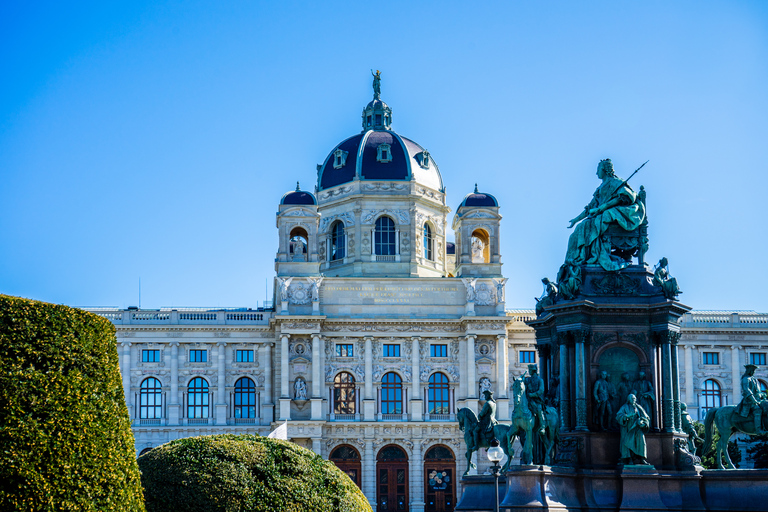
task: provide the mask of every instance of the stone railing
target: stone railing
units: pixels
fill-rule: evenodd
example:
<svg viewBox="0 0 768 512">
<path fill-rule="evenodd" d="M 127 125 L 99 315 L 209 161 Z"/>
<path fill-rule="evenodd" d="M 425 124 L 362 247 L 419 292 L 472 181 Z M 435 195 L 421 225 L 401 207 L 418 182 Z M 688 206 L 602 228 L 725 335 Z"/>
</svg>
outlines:
<svg viewBox="0 0 768 512">
<path fill-rule="evenodd" d="M 759 313 L 752 311 L 692 311 L 684 315 L 681 319 L 681 326 L 689 328 L 746 328 L 759 329 L 763 328 L 768 329 L 768 313 Z"/>
<path fill-rule="evenodd" d="M 226 309 L 213 310 L 209 309 L 173 309 L 147 310 L 130 309 L 126 310 L 94 308 L 83 308 L 105 318 L 117 325 L 145 325 L 149 324 L 182 325 L 267 325 L 274 311 L 268 310 Z"/>
</svg>

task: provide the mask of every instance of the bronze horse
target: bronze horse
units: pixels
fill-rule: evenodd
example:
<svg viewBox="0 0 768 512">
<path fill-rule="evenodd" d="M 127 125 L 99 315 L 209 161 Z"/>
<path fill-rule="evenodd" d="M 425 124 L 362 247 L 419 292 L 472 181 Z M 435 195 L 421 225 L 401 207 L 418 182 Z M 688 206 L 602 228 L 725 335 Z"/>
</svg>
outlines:
<svg viewBox="0 0 768 512">
<path fill-rule="evenodd" d="M 481 439 L 481 443 L 479 447 L 474 447 L 475 441 L 473 432 L 478 422 L 476 414 L 469 408 L 465 407 L 460 409 L 457 414 L 457 420 L 459 424 L 459 428 L 464 434 L 464 440 L 467 448 L 466 457 L 468 465 L 464 475 L 467 475 L 471 469 L 476 469 L 476 465 L 471 460 L 472 454 L 480 448 L 489 448 L 490 444 L 485 439 Z M 498 423 L 494 425 L 494 437 L 500 442 L 500 446 L 507 457 L 507 461 L 503 467 L 502 472 L 507 471 L 514 453 L 510 448 L 511 444 L 509 440 L 510 425 L 506 424 Z"/>
<path fill-rule="evenodd" d="M 508 438 L 510 446 L 516 435 L 524 446 L 521 455 L 521 464 L 539 464 L 550 465 L 559 436 L 559 419 L 557 411 L 552 407 L 545 407 L 544 413 L 545 425 L 545 434 L 536 434 L 537 438 L 534 438 L 533 430 L 535 419 L 529 408 L 525 388 L 525 384 L 522 378 L 515 378 L 512 386 L 514 410 L 512 417 L 512 426 Z M 538 438 L 543 444 L 543 453 L 534 460 L 534 442 Z"/>
<path fill-rule="evenodd" d="M 735 432 L 741 432 L 750 435 L 757 435 L 757 430 L 753 416 L 743 417 L 737 413 L 737 406 L 730 405 L 722 407 L 709 409 L 705 418 L 705 439 L 703 447 L 704 451 L 703 456 L 709 455 L 712 451 L 713 433 L 712 425 L 715 425 L 720 436 L 719 440 L 716 444 L 716 461 L 719 469 L 724 469 L 721 457 L 725 457 L 727 469 L 735 469 L 727 450 L 729 439 Z M 768 418 L 768 401 L 764 400 L 760 404 L 762 411 L 762 418 Z"/>
</svg>

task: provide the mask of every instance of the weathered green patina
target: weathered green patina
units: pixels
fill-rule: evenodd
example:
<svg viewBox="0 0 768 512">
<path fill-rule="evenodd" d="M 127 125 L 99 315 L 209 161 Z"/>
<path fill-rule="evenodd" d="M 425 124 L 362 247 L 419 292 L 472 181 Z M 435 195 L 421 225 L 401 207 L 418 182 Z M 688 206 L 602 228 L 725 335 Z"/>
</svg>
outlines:
<svg viewBox="0 0 768 512">
<path fill-rule="evenodd" d="M 650 424 L 650 419 L 647 413 L 641 406 L 637 405 L 635 394 L 629 394 L 626 402 L 617 413 L 616 419 L 619 424 L 621 433 L 620 442 L 620 452 L 621 462 L 625 464 L 639 464 L 648 465 L 646 444 L 645 439 L 645 433 L 649 430 Z"/>
</svg>

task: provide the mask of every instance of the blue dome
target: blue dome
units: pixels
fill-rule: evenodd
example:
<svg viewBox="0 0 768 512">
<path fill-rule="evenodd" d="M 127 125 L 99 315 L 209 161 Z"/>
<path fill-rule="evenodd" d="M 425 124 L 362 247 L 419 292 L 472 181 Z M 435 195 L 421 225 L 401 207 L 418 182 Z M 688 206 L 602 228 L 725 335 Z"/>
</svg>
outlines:
<svg viewBox="0 0 768 512">
<path fill-rule="evenodd" d="M 295 191 L 291 191 L 285 194 L 281 199 L 280 204 L 283 205 L 318 205 L 314 195 L 308 192 L 300 190 L 298 181 L 297 186 Z"/>
<path fill-rule="evenodd" d="M 477 186 L 476 184 L 474 192 L 469 194 L 464 198 L 459 207 L 499 207 L 498 202 L 494 196 L 490 194 L 482 193 L 478 192 Z"/>
<path fill-rule="evenodd" d="M 444 191 L 442 179 L 438 168 L 428 151 L 418 144 L 389 130 L 368 130 L 363 133 L 350 137 L 339 144 L 333 149 L 320 167 L 318 178 L 318 191 L 351 182 L 356 179 L 382 181 L 414 181 L 438 191 Z"/>
</svg>

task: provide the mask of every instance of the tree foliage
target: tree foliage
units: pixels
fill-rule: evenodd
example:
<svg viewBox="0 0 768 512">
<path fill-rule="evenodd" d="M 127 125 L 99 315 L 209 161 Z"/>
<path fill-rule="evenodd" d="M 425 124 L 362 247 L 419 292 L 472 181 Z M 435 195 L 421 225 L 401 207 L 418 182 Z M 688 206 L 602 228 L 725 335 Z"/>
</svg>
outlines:
<svg viewBox="0 0 768 512">
<path fill-rule="evenodd" d="M 697 446 L 697 451 L 696 455 L 700 456 L 702 461 L 702 466 L 706 469 L 719 469 L 715 459 L 716 454 L 715 447 L 720 438 L 717 428 L 713 424 L 713 429 L 712 452 L 706 456 L 701 455 L 709 447 L 703 447 L 703 443 Z M 736 441 L 729 441 L 728 446 L 728 454 L 734 466 L 738 468 L 742 459 L 741 452 Z M 705 426 L 703 422 L 694 421 L 694 427 L 701 440 L 705 439 Z"/>
<path fill-rule="evenodd" d="M 114 325 L 102 317 L 69 307 L 0 295 L 0 510 L 25 511 L 144 511 L 133 437 L 119 372 Z"/>
<path fill-rule="evenodd" d="M 768 468 L 768 435 L 763 434 L 761 435 L 753 436 L 752 439 L 754 443 L 752 446 L 747 449 L 747 452 L 754 462 L 754 467 L 757 469 L 763 469 Z"/>
<path fill-rule="evenodd" d="M 371 511 L 370 505 L 360 490 L 347 475 L 330 462 L 293 443 L 252 435 L 225 434 L 177 439 L 151 450 L 138 458 L 145 493 L 145 501 L 148 512 L 175 512 L 181 510 L 189 512 L 297 512 L 303 511 L 340 512 Z"/>
</svg>

